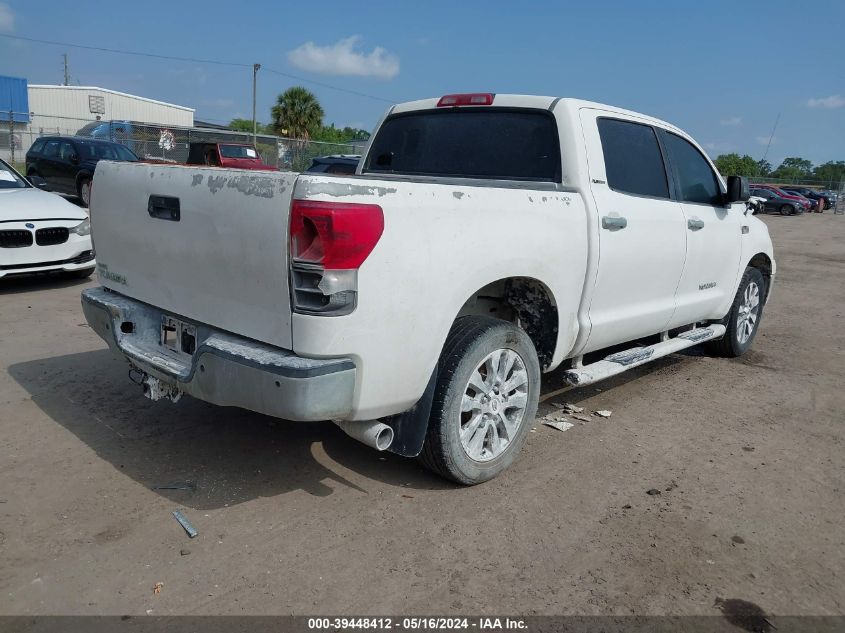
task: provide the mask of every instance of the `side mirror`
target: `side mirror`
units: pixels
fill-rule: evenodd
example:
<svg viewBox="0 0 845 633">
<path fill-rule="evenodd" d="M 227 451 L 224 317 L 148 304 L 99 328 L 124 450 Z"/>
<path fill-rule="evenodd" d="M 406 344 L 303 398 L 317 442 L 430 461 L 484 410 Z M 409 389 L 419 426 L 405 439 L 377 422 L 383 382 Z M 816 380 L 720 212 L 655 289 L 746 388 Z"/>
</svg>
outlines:
<svg viewBox="0 0 845 633">
<path fill-rule="evenodd" d="M 47 184 L 46 180 L 42 177 L 37 175 L 33 175 L 28 178 L 29 182 L 34 186 L 40 189 L 47 189 Z"/>
<path fill-rule="evenodd" d="M 727 188 L 726 203 L 741 202 L 746 202 L 750 196 L 750 191 L 747 177 L 739 176 L 729 176 L 727 180 Z"/>
</svg>

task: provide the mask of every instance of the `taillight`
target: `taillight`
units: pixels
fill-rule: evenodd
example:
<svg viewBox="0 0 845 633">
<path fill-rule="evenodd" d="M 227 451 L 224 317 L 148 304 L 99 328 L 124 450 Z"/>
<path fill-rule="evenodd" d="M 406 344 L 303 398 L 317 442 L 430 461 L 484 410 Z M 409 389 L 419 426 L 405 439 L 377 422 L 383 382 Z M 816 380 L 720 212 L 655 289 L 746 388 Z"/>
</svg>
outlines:
<svg viewBox="0 0 845 633">
<path fill-rule="evenodd" d="M 437 107 L 449 107 L 475 105 L 478 106 L 493 105 L 494 94 L 490 93 L 468 93 L 466 94 L 455 94 L 442 96 L 437 104 Z"/>
<path fill-rule="evenodd" d="M 382 209 L 379 205 L 293 200 L 290 219 L 290 260 L 293 307 L 295 311 L 307 314 L 338 315 L 347 314 L 354 310 L 357 299 L 357 271 L 375 247 L 383 232 L 384 224 Z"/>
</svg>

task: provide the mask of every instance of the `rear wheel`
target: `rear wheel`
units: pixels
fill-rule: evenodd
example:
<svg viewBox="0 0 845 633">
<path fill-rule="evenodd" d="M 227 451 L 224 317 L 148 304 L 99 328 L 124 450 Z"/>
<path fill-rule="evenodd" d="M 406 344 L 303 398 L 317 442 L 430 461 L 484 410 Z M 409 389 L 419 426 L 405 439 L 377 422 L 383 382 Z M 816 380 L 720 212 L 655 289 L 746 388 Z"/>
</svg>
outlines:
<svg viewBox="0 0 845 633">
<path fill-rule="evenodd" d="M 712 352 L 718 355 L 728 357 L 739 357 L 749 349 L 757 332 L 761 318 L 766 288 L 765 280 L 759 269 L 747 267 L 743 276 L 730 311 L 723 322 L 726 327 L 726 333 L 722 339 L 713 342 L 708 346 Z"/>
<path fill-rule="evenodd" d="M 91 189 L 91 178 L 85 177 L 79 180 L 78 189 L 79 197 L 84 207 L 88 208 L 90 203 Z"/>
<path fill-rule="evenodd" d="M 780 207 L 780 214 L 783 215 L 790 215 L 794 214 L 795 211 L 793 206 L 789 204 L 785 204 Z"/>
<path fill-rule="evenodd" d="M 438 364 L 438 379 L 427 433 L 421 459 L 425 466 L 444 477 L 465 485 L 473 485 L 492 479 L 511 465 L 524 443 L 537 410 L 540 386 L 540 366 L 533 343 L 522 329 L 508 322 L 487 317 L 472 316 L 459 318 L 451 329 Z"/>
</svg>

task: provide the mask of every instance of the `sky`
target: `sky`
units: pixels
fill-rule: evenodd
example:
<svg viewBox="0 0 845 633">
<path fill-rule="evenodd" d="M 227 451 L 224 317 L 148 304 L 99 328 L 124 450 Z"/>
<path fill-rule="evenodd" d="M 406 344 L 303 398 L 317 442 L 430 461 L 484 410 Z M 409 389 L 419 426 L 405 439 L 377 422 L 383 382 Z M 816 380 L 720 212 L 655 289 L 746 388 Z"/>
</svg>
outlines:
<svg viewBox="0 0 845 633">
<path fill-rule="evenodd" d="M 518 93 L 576 97 L 620 106 L 664 119 L 689 132 L 713 157 L 730 151 L 762 158 L 779 114 L 779 119 L 767 158 L 775 167 L 786 156 L 801 156 L 816 164 L 845 158 L 845 1 L 652 1 L 554 2 L 463 0 L 281 2 L 277 0 L 124 3 L 0 0 L 0 34 L 171 56 L 233 62 L 244 67 L 123 55 L 0 38 L 0 75 L 26 77 L 30 83 L 60 84 L 63 80 L 62 53 L 69 55 L 71 83 L 107 88 L 195 108 L 198 119 L 227 123 L 233 117 L 252 118 L 252 63 L 263 64 L 258 83 L 258 120 L 266 123 L 276 96 L 291 85 L 304 85 L 317 96 L 326 114 L 325 122 L 371 130 L 390 103 L 460 92 Z"/>
</svg>

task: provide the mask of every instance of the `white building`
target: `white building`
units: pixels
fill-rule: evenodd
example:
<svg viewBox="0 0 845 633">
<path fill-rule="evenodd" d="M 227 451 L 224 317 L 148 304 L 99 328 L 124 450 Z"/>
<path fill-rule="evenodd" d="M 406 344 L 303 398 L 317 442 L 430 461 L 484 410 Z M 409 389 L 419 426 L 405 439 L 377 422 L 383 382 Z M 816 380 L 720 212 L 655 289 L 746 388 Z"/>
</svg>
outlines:
<svg viewBox="0 0 845 633">
<path fill-rule="evenodd" d="M 98 120 L 121 120 L 172 126 L 193 127 L 195 109 L 97 87 L 50 85 L 37 85 L 29 84 L 28 89 L 29 109 L 31 113 L 30 130 L 39 134 L 56 133 L 71 134 L 87 123 Z"/>
<path fill-rule="evenodd" d="M 154 125 L 190 128 L 194 126 L 194 109 L 112 90 L 90 86 L 37 85 L 29 84 L 26 90 L 28 104 L 23 104 L 23 109 L 29 111 L 28 122 L 17 119 L 13 126 L 12 141 L 15 149 L 10 146 L 9 125 L 2 125 L 8 113 L 0 113 L 0 158 L 22 162 L 26 152 L 37 138 L 46 135 L 74 135 L 84 126 L 95 121 L 128 121 Z M 26 117 L 25 113 L 16 113 L 20 116 Z"/>
</svg>

